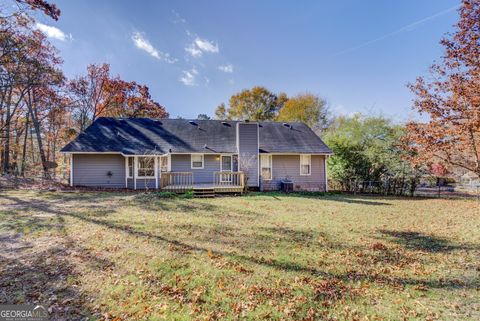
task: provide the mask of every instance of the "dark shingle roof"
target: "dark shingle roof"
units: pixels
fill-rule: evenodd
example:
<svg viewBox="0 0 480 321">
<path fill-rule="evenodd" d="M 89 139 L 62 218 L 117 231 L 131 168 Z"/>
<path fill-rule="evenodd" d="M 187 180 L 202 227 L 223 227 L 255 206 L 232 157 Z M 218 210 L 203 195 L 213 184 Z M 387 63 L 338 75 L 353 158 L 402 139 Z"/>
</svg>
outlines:
<svg viewBox="0 0 480 321">
<path fill-rule="evenodd" d="M 61 151 L 66 152 L 119 152 L 125 154 L 164 154 L 169 152 L 176 153 L 236 153 L 236 121 L 200 120 L 168 119 L 133 118 L 124 119 L 120 118 L 98 118 L 98 119 L 74 140 L 65 146 Z M 290 128 L 278 122 L 259 122 L 260 126 L 259 130 L 260 152 L 269 153 L 331 153 L 331 151 L 315 133 L 305 124 L 296 122 L 290 123 Z"/>
</svg>

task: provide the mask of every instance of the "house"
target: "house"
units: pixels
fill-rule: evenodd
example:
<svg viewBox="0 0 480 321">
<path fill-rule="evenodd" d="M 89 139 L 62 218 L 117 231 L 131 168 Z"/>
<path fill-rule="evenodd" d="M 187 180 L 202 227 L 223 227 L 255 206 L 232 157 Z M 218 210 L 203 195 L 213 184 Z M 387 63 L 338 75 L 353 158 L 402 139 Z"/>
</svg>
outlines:
<svg viewBox="0 0 480 321">
<path fill-rule="evenodd" d="M 179 191 L 188 189 L 204 188 L 213 189 L 217 192 L 235 192 L 242 191 L 245 184 L 250 188 L 265 190 L 280 190 L 282 180 L 292 180 L 294 190 L 304 190 L 327 191 L 327 176 L 326 159 L 332 152 L 318 136 L 304 123 L 296 122 L 291 123 L 205 120 L 132 118 L 109 118 L 103 117 L 98 119 L 75 139 L 60 151 L 70 156 L 70 185 L 78 186 L 101 187 L 105 188 L 156 189 Z"/>
</svg>

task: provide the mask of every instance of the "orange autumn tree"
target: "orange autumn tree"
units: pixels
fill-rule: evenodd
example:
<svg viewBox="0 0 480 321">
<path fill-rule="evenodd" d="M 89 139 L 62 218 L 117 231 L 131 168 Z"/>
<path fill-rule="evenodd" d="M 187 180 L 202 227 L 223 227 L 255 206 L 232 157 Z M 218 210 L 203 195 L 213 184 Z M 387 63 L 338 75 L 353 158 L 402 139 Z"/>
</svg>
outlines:
<svg viewBox="0 0 480 321">
<path fill-rule="evenodd" d="M 452 169 L 460 169 L 468 171 L 480 177 L 480 2 L 476 0 L 464 0 L 459 10 L 460 17 L 453 34 L 448 34 L 441 42 L 445 49 L 444 57 L 441 62 L 431 66 L 429 77 L 418 77 L 415 83 L 408 85 L 415 96 L 413 108 L 422 114 L 428 116 L 428 122 L 409 122 L 406 126 L 406 134 L 403 141 L 412 161 L 415 165 L 443 162 Z"/>
<path fill-rule="evenodd" d="M 87 74 L 76 78 L 69 83 L 69 91 L 72 104 L 72 115 L 78 125 L 78 129 L 82 131 L 89 125 L 99 117 L 105 116 L 110 117 L 142 117 L 165 118 L 170 116 L 164 107 L 152 99 L 148 87 L 134 82 L 129 82 L 110 75 L 110 65 L 105 63 L 100 65 L 91 64 L 87 68 Z"/>
<path fill-rule="evenodd" d="M 107 92 L 111 92 L 113 99 L 109 107 L 105 109 L 101 116 L 126 117 L 140 117 L 163 118 L 167 118 L 169 115 L 165 108 L 153 99 L 150 94 L 148 86 L 139 84 L 134 81 L 128 82 L 117 78 L 110 81 L 107 87 Z"/>
</svg>

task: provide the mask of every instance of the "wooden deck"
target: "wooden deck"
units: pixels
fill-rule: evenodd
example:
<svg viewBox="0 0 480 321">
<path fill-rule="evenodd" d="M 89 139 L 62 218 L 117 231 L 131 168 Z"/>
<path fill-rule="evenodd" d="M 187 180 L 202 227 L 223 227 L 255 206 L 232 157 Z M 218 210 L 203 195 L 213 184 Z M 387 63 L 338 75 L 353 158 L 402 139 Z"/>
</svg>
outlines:
<svg viewBox="0 0 480 321">
<path fill-rule="evenodd" d="M 160 185 L 161 190 L 171 192 L 180 193 L 184 193 L 188 191 L 192 191 L 196 194 L 203 194 L 228 193 L 243 193 L 245 185 L 245 177 L 243 172 L 214 172 L 212 179 L 212 183 L 195 183 L 194 181 L 192 172 L 169 172 L 161 174 Z"/>
</svg>

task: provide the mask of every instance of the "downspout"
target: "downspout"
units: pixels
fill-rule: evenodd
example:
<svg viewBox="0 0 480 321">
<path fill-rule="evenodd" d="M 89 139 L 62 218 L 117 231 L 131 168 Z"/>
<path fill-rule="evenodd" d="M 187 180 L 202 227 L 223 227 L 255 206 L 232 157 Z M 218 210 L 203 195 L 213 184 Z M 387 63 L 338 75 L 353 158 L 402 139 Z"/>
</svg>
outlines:
<svg viewBox="0 0 480 321">
<path fill-rule="evenodd" d="M 328 192 L 328 180 L 327 163 L 327 159 L 329 156 L 330 155 L 325 155 L 324 160 L 324 164 L 325 180 L 325 192 Z"/>
<path fill-rule="evenodd" d="M 128 186 L 128 157 L 124 157 L 125 159 L 125 187 L 127 190 Z"/>
<path fill-rule="evenodd" d="M 134 184 L 134 190 L 138 189 L 137 188 L 137 180 L 136 176 L 137 170 L 137 156 L 134 156 L 134 172 L 132 176 L 133 176 Z"/>
<path fill-rule="evenodd" d="M 154 160 L 154 165 L 155 181 L 155 188 L 158 189 L 158 157 L 155 157 Z"/>
<path fill-rule="evenodd" d="M 70 186 L 73 187 L 73 154 L 70 154 Z"/>
</svg>

